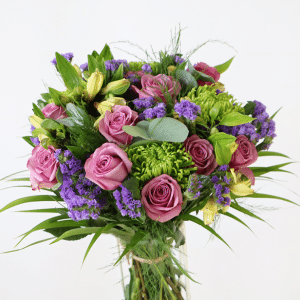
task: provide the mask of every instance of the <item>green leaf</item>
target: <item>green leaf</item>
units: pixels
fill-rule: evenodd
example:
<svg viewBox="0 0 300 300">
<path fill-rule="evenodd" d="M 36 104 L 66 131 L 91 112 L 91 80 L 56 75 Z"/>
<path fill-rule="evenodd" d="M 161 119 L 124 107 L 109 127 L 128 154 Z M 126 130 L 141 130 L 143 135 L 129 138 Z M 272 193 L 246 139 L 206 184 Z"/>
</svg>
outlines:
<svg viewBox="0 0 300 300">
<path fill-rule="evenodd" d="M 132 136 L 137 137 L 141 137 L 145 139 L 150 139 L 150 137 L 147 131 L 143 128 L 138 126 L 134 126 L 124 125 L 122 128 L 126 133 Z"/>
<path fill-rule="evenodd" d="M 139 182 L 135 177 L 131 177 L 130 179 L 123 181 L 122 185 L 128 189 L 129 189 L 132 194 L 133 198 L 133 199 L 138 200 L 142 199 L 141 198 L 141 196 L 139 186 Z"/>
<path fill-rule="evenodd" d="M 146 146 L 148 144 L 155 143 L 159 145 L 160 145 L 164 142 L 163 141 L 153 140 L 142 140 L 138 141 L 134 143 L 129 146 L 129 149 L 132 149 L 136 147 L 142 146 Z"/>
<path fill-rule="evenodd" d="M 88 227 L 86 228 L 79 228 L 70 230 L 64 233 L 59 237 L 50 244 L 52 244 L 57 242 L 63 239 L 74 236 L 85 234 L 89 234 L 96 233 L 99 229 L 99 227 Z"/>
<path fill-rule="evenodd" d="M 98 68 L 99 71 L 99 65 L 95 57 L 91 55 L 88 55 L 88 69 L 90 74 L 91 74 Z"/>
<path fill-rule="evenodd" d="M 232 207 L 232 208 L 241 212 L 247 215 L 262 221 L 264 222 L 273 228 L 273 227 L 264 220 L 259 217 L 253 213 L 251 212 L 247 209 L 233 202 L 231 202 L 230 207 Z"/>
<path fill-rule="evenodd" d="M 50 99 L 51 101 L 52 97 L 50 93 L 44 93 L 40 95 L 42 96 L 42 98 L 48 102 L 49 102 Z"/>
<path fill-rule="evenodd" d="M 52 139 L 53 138 L 50 132 L 43 128 L 37 128 L 33 130 L 32 133 L 33 137 L 38 137 L 39 134 L 42 134 L 47 136 L 48 137 Z"/>
<path fill-rule="evenodd" d="M 48 195 L 37 195 L 35 196 L 30 196 L 22 198 L 17 199 L 3 207 L 0 211 L 1 212 L 18 205 L 31 202 L 44 201 L 63 201 L 60 197 Z"/>
<path fill-rule="evenodd" d="M 214 134 L 209 137 L 208 139 L 214 146 L 214 143 L 219 142 L 223 145 L 231 145 L 234 141 L 235 143 L 236 137 L 233 136 L 225 133 L 224 132 L 220 132 L 215 134 Z"/>
<path fill-rule="evenodd" d="M 14 178 L 7 181 L 30 181 L 30 178 L 26 177 L 27 178 Z"/>
<path fill-rule="evenodd" d="M 177 120 L 173 118 L 168 117 L 165 117 L 161 118 L 157 118 L 152 121 L 151 122 L 149 126 L 149 132 L 151 139 L 152 139 L 171 142 L 184 142 L 186 139 L 188 135 L 189 131 L 185 124 L 184 124 Z"/>
<path fill-rule="evenodd" d="M 289 163 L 285 163 L 271 166 L 267 167 L 249 167 L 253 172 L 254 176 L 257 177 L 265 174 L 269 172 L 284 172 L 289 173 L 294 175 L 296 175 L 291 172 L 284 170 L 280 169 L 280 168 L 290 164 L 294 162 L 287 162 Z"/>
<path fill-rule="evenodd" d="M 14 175 L 25 172 L 28 172 L 28 168 L 27 170 L 19 171 L 17 172 L 4 177 L 1 179 L 0 180 L 1 181 L 6 179 Z"/>
<path fill-rule="evenodd" d="M 97 61 L 102 61 L 100 60 L 104 59 L 104 61 L 111 60 L 113 59 L 113 56 L 111 52 L 110 48 L 106 43 L 103 49 L 97 59 L 99 60 Z"/>
<path fill-rule="evenodd" d="M 115 81 L 123 79 L 124 74 L 123 76 L 124 70 L 123 64 L 122 62 L 115 73 L 114 73 L 111 81 Z"/>
<path fill-rule="evenodd" d="M 49 238 L 45 239 L 35 242 L 24 247 L 19 249 L 8 251 L 1 253 L 2 254 L 16 252 L 27 248 L 34 245 L 47 241 L 54 239 L 55 238 Z"/>
<path fill-rule="evenodd" d="M 191 221 L 201 226 L 209 231 L 219 239 L 223 242 L 233 251 L 229 245 L 216 233 L 214 229 L 213 229 L 207 225 L 205 225 L 203 221 L 200 219 L 194 216 L 190 215 L 180 215 L 176 218 L 179 219 L 181 219 L 187 221 Z"/>
<path fill-rule="evenodd" d="M 219 124 L 220 125 L 231 126 L 235 126 L 243 124 L 249 123 L 256 119 L 240 113 L 236 112 L 231 112 L 223 118 Z"/>
<path fill-rule="evenodd" d="M 66 87 L 71 90 L 81 85 L 82 81 L 74 67 L 71 64 L 68 60 L 57 52 L 54 54 L 56 55 L 57 67 L 61 75 Z"/>
<path fill-rule="evenodd" d="M 64 233 L 68 231 L 73 229 L 77 229 L 79 227 L 75 226 L 69 226 L 71 227 L 66 227 L 50 228 L 43 230 L 46 232 L 51 234 L 56 238 L 60 236 Z M 64 238 L 64 240 L 71 241 L 76 241 L 86 237 L 87 235 L 88 234 L 84 234 L 82 235 L 78 235 L 70 237 Z M 58 223 L 60 223 L 59 221 Z"/>
<path fill-rule="evenodd" d="M 273 119 L 276 115 L 282 108 L 282 107 L 276 111 L 271 117 L 270 119 Z"/>
<path fill-rule="evenodd" d="M 64 210 L 67 214 L 68 210 L 68 209 L 63 208 L 57 209 L 59 208 L 45 208 L 43 209 L 39 209 L 27 210 L 17 211 L 15 212 L 20 212 L 27 213 L 25 212 L 34 213 L 60 213 L 57 211 L 61 210 Z"/>
<path fill-rule="evenodd" d="M 244 106 L 245 114 L 245 115 L 249 115 L 254 113 L 254 110 L 256 106 L 256 103 L 252 101 L 248 101 L 246 105 Z"/>
<path fill-rule="evenodd" d="M 22 137 L 25 141 L 33 147 L 36 147 L 36 145 L 32 142 L 30 138 L 33 138 L 30 136 L 26 136 Z"/>
<path fill-rule="evenodd" d="M 216 102 L 212 108 L 210 110 L 209 114 L 211 118 L 211 119 L 212 124 L 218 115 L 221 107 L 222 107 L 222 102 Z"/>
<path fill-rule="evenodd" d="M 45 129 L 51 130 L 55 130 L 60 129 L 64 126 L 63 125 L 52 119 L 44 119 L 41 124 L 41 127 Z"/>
<path fill-rule="evenodd" d="M 126 254 L 142 240 L 143 240 L 146 235 L 146 233 L 144 231 L 140 230 L 138 230 L 134 235 L 131 240 L 130 243 L 126 245 L 126 247 L 123 252 L 114 265 L 116 265 Z"/>
<path fill-rule="evenodd" d="M 234 215 L 233 215 L 228 212 L 224 213 L 221 211 L 218 212 L 223 215 L 224 215 L 233 219 L 239 222 L 245 226 L 254 234 L 254 233 L 249 226 L 244 223 L 244 222 Z"/>
<path fill-rule="evenodd" d="M 85 160 L 85 156 L 88 154 L 83 148 L 76 146 L 66 146 L 68 150 L 72 151 L 71 152 L 75 157 L 76 158 L 83 161 Z"/>
<path fill-rule="evenodd" d="M 216 70 L 217 68 L 218 73 L 222 74 L 224 72 L 228 69 L 232 62 L 234 58 L 233 56 L 232 58 L 225 62 L 225 63 L 215 66 Z"/>
<path fill-rule="evenodd" d="M 92 52 L 93 57 L 97 58 L 99 55 L 95 50 Z"/>
<path fill-rule="evenodd" d="M 42 119 L 45 119 L 45 117 L 41 110 L 37 105 L 33 103 L 33 112 L 34 114 Z"/>
<path fill-rule="evenodd" d="M 101 234 L 106 232 L 108 231 L 115 226 L 117 225 L 113 223 L 112 223 L 110 224 L 109 224 L 104 227 L 99 228 L 98 230 L 93 237 L 88 247 L 84 256 L 84 258 L 82 264 L 83 265 L 86 258 L 89 252 L 96 241 L 100 236 Z"/>
<path fill-rule="evenodd" d="M 266 151 L 260 151 L 259 153 L 258 151 L 258 155 L 259 157 L 268 156 L 279 156 L 284 157 L 290 159 L 291 159 L 291 158 L 284 154 L 278 152 Z"/>
<path fill-rule="evenodd" d="M 232 154 L 230 149 L 228 145 L 222 145 L 218 140 L 214 145 L 214 149 L 216 156 L 216 161 L 218 165 L 222 165 L 229 164 L 229 163 L 231 160 Z"/>
<path fill-rule="evenodd" d="M 178 69 L 176 69 L 172 75 L 179 81 L 181 85 L 188 87 L 189 89 L 196 88 L 198 85 L 196 80 L 193 76 L 192 74 L 187 71 Z"/>
<path fill-rule="evenodd" d="M 61 106 L 60 96 L 61 94 L 62 93 L 54 89 L 49 87 L 49 92 L 51 96 L 51 98 L 54 102 L 54 104 L 59 106 L 60 104 Z"/>
<path fill-rule="evenodd" d="M 259 193 L 255 193 L 250 195 L 244 196 L 247 198 L 261 198 L 274 199 L 281 200 L 294 204 L 298 206 L 300 206 L 300 205 L 292 201 L 282 197 L 266 194 L 260 193 Z M 235 198 L 239 198 L 238 196 Z"/>
</svg>

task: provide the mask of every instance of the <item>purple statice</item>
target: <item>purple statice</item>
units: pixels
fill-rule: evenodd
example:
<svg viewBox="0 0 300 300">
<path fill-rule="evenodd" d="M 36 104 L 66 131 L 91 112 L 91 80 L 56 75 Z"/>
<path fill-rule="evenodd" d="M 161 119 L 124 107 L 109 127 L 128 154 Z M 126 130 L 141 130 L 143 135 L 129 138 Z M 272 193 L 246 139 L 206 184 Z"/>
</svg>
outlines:
<svg viewBox="0 0 300 300">
<path fill-rule="evenodd" d="M 184 116 L 183 117 L 192 121 L 194 121 L 196 118 L 198 113 L 201 113 L 201 109 L 200 106 L 196 105 L 196 104 L 191 102 L 188 100 L 183 100 L 179 103 L 176 103 L 174 106 L 175 112 L 177 112 L 179 116 L 180 117 Z"/>
<path fill-rule="evenodd" d="M 151 73 L 152 71 L 152 69 L 150 65 L 149 64 L 145 64 L 142 66 L 142 70 L 146 73 Z"/>
<path fill-rule="evenodd" d="M 211 179 L 211 182 L 216 183 L 220 180 L 219 179 L 218 176 L 214 175 Z"/>
<path fill-rule="evenodd" d="M 136 109 L 148 108 L 154 105 L 155 103 L 154 98 L 152 97 L 147 97 L 149 98 L 145 98 L 137 99 L 133 100 L 133 104 L 135 105 Z"/>
<path fill-rule="evenodd" d="M 115 59 L 111 60 L 105 61 L 105 66 L 106 70 L 115 71 L 119 68 L 119 67 L 123 62 L 123 67 L 125 68 L 129 68 L 129 64 L 128 64 L 127 60 L 116 60 Z"/>
<path fill-rule="evenodd" d="M 80 65 L 80 69 L 83 71 L 87 71 L 88 69 L 88 63 L 87 62 L 85 63 Z"/>
<path fill-rule="evenodd" d="M 180 65 L 181 64 L 185 62 L 185 60 L 181 57 L 177 55 L 171 55 L 172 58 L 174 58 L 175 63 Z"/>
<path fill-rule="evenodd" d="M 231 180 L 231 178 L 228 178 L 226 174 L 223 179 L 223 181 L 227 184 L 229 184 Z"/>
<path fill-rule="evenodd" d="M 216 176 L 213 176 L 211 180 L 214 184 L 213 186 L 214 192 L 214 194 L 217 199 L 216 202 L 221 205 L 224 206 L 230 205 L 228 203 L 228 198 L 230 204 L 230 198 L 222 196 L 225 194 L 229 194 L 230 192 L 230 190 L 228 186 L 225 186 L 221 183 L 224 182 L 227 184 L 225 185 L 229 184 L 230 180 L 227 179 L 226 174 L 223 178 L 219 178 L 215 175 Z"/>
<path fill-rule="evenodd" d="M 138 76 L 135 74 L 130 74 L 125 77 L 132 83 L 132 84 L 140 82 L 140 79 L 136 77 Z"/>
<path fill-rule="evenodd" d="M 222 93 L 224 92 L 219 89 L 216 89 L 216 93 L 217 95 L 221 93 Z M 237 103 L 232 104 L 235 105 Z"/>
<path fill-rule="evenodd" d="M 203 188 L 202 182 L 203 181 L 199 180 L 199 176 L 202 176 L 195 173 L 196 174 L 191 175 L 189 179 L 187 189 L 185 193 L 185 194 L 190 200 L 194 200 L 199 197 L 200 197 L 201 193 L 201 189 Z"/>
<path fill-rule="evenodd" d="M 97 219 L 100 214 L 101 209 L 107 204 L 106 198 L 100 196 L 101 194 L 101 188 L 85 177 L 85 173 L 83 165 L 80 160 L 76 159 L 69 150 L 62 151 L 60 148 L 55 153 L 55 157 L 60 163 L 60 170 L 62 174 L 62 184 L 60 187 L 60 195 L 67 205 L 69 217 L 76 221 L 92 218 Z"/>
<path fill-rule="evenodd" d="M 217 127 L 219 131 L 224 132 L 231 135 L 235 136 L 242 135 L 248 136 L 250 139 L 252 141 L 257 138 L 258 135 L 257 135 L 255 126 L 254 125 L 250 123 L 245 123 L 247 124 L 243 124 L 235 126 L 229 127 L 231 126 L 220 125 Z"/>
<path fill-rule="evenodd" d="M 137 210 L 138 207 L 139 209 L 142 205 L 140 200 L 134 200 L 133 197 L 132 193 L 127 188 L 122 185 L 118 187 L 122 189 L 121 190 L 120 192 L 117 188 L 113 193 L 113 195 L 116 201 L 116 205 L 123 217 L 127 215 L 131 218 L 137 218 L 141 216 L 141 212 Z"/>
<path fill-rule="evenodd" d="M 154 117 L 160 118 L 164 117 L 166 114 L 166 104 L 164 103 L 158 103 L 155 107 L 146 109 L 143 113 L 145 118 L 150 119 L 156 118 Z"/>
<path fill-rule="evenodd" d="M 62 54 L 61 52 L 61 55 L 65 58 L 66 58 L 70 63 L 73 57 L 74 57 L 73 53 L 69 52 L 69 53 Z M 50 62 L 55 65 L 57 64 L 56 58 L 55 58 Z"/>
<path fill-rule="evenodd" d="M 227 165 L 221 165 L 219 168 L 220 171 L 227 171 L 227 170 L 229 166 Z"/>
<path fill-rule="evenodd" d="M 39 138 L 37 137 L 33 138 L 35 137 L 30 137 L 31 142 L 36 145 L 36 146 L 40 144 Z M 36 129 L 33 125 L 31 125 L 30 130 L 31 133 Z"/>
</svg>

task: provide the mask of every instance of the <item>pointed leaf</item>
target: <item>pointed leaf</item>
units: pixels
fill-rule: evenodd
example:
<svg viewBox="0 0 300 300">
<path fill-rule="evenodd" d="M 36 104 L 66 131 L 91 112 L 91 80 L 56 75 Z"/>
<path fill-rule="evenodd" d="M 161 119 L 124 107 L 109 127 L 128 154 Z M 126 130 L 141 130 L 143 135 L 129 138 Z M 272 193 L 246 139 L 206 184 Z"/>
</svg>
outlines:
<svg viewBox="0 0 300 300">
<path fill-rule="evenodd" d="M 29 144 L 33 147 L 36 147 L 36 145 L 32 142 L 30 138 L 32 138 L 32 136 L 23 136 L 22 138 Z"/>
<path fill-rule="evenodd" d="M 272 195 L 261 193 L 253 193 L 255 194 L 247 195 L 246 198 L 263 198 L 274 199 L 281 200 L 294 204 L 298 206 L 300 206 L 300 205 L 292 201 L 282 197 Z M 237 196 L 236 198 L 238 198 Z"/>
<path fill-rule="evenodd" d="M 41 119 L 45 119 L 45 117 L 41 110 L 37 105 L 33 103 L 33 111 L 34 115 L 35 115 L 41 118 Z"/>
<path fill-rule="evenodd" d="M 97 59 L 100 59 L 97 61 L 102 61 L 100 60 L 104 59 L 104 61 L 111 60 L 113 59 L 113 56 L 111 52 L 110 48 L 106 43 L 105 45 Z"/>
<path fill-rule="evenodd" d="M 259 153 L 258 151 L 258 155 L 259 157 L 266 156 L 279 156 L 284 157 L 290 159 L 291 159 L 291 158 L 284 154 L 278 152 L 266 151 L 260 151 Z"/>
<path fill-rule="evenodd" d="M 142 240 L 143 240 L 146 235 L 146 233 L 144 231 L 140 230 L 138 230 L 134 235 L 131 240 L 129 244 L 127 244 L 125 249 L 114 265 L 116 265 L 126 254 Z"/>
<path fill-rule="evenodd" d="M 56 53 L 57 67 L 61 75 L 66 87 L 71 90 L 81 85 L 82 81 L 78 74 L 76 70 L 66 58 L 61 55 L 57 52 Z"/>
<path fill-rule="evenodd" d="M 194 216 L 190 215 L 180 215 L 176 218 L 179 219 L 185 220 L 187 221 L 191 221 L 203 227 L 209 231 L 219 239 L 223 242 L 233 251 L 229 245 L 216 233 L 214 229 L 213 229 L 207 225 L 205 225 L 203 221 L 200 219 Z"/>
<path fill-rule="evenodd" d="M 8 204 L 0 210 L 0 212 L 2 212 L 8 209 L 21 204 L 25 203 L 41 201 L 63 201 L 60 197 L 48 195 L 39 195 L 35 196 L 31 196 L 18 199 Z"/>
<path fill-rule="evenodd" d="M 263 175 L 269 172 L 284 172 L 288 173 L 293 174 L 292 172 L 280 169 L 280 168 L 290 164 L 294 162 L 289 162 L 287 163 L 275 165 L 268 167 L 248 167 L 252 170 L 255 177 Z"/>
<path fill-rule="evenodd" d="M 276 115 L 282 108 L 282 107 L 276 111 L 271 117 L 270 119 L 273 119 Z"/>
<path fill-rule="evenodd" d="M 111 81 L 115 81 L 123 79 L 124 67 L 122 62 L 115 73 L 114 73 Z"/>
<path fill-rule="evenodd" d="M 0 181 L 4 180 L 14 175 L 25 172 L 28 172 L 28 168 L 27 170 L 19 171 L 15 173 L 8 175 L 0 179 Z"/>
<path fill-rule="evenodd" d="M 89 252 L 96 241 L 100 236 L 101 234 L 106 232 L 110 230 L 112 228 L 118 224 L 112 223 L 110 224 L 109 224 L 104 227 L 99 228 L 98 230 L 93 237 L 88 247 L 84 256 L 84 258 L 82 264 L 83 265 L 86 258 Z"/>
<path fill-rule="evenodd" d="M 216 70 L 217 68 L 218 73 L 222 74 L 224 72 L 228 69 L 234 58 L 233 56 L 232 58 L 225 62 L 225 63 L 215 66 Z"/>
<path fill-rule="evenodd" d="M 59 106 L 60 104 L 61 106 L 60 96 L 61 94 L 62 93 L 50 87 L 49 88 L 49 92 L 51 96 L 51 98 L 54 102 L 54 104 Z"/>
<path fill-rule="evenodd" d="M 51 97 L 50 93 L 44 93 L 40 95 L 42 96 L 42 98 L 48 102 L 50 100 L 51 100 L 52 97 Z"/>
<path fill-rule="evenodd" d="M 93 74 L 91 73 L 95 72 L 95 71 L 97 67 L 99 71 L 99 66 L 97 65 L 99 65 L 95 57 L 91 55 L 88 55 L 88 69 L 90 74 Z"/>
<path fill-rule="evenodd" d="M 15 212 L 20 212 L 27 213 L 25 212 L 34 213 L 59 213 L 58 210 L 65 210 L 66 214 L 68 211 L 68 209 L 60 208 L 61 209 L 55 208 L 45 208 L 43 209 L 24 210 L 18 211 Z"/>
<path fill-rule="evenodd" d="M 246 115 L 236 112 L 231 112 L 223 118 L 219 124 L 220 125 L 231 126 L 235 126 L 243 124 L 249 123 L 256 119 Z"/>
<path fill-rule="evenodd" d="M 60 227 L 48 228 L 44 230 L 46 232 L 52 235 L 56 238 L 60 236 L 64 233 L 68 231 L 73 229 L 77 229 L 79 227 L 75 226 L 70 226 L 65 227 Z M 64 240 L 71 241 L 76 241 L 86 237 L 88 235 L 86 234 L 82 235 L 77 235 L 70 237 L 64 238 Z"/>
</svg>

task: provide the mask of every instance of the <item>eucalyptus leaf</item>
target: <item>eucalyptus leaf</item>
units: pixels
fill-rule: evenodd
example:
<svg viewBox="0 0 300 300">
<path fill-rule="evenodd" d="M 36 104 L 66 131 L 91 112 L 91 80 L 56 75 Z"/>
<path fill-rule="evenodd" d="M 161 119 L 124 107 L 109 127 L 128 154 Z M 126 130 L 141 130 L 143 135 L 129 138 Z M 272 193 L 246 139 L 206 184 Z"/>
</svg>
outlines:
<svg viewBox="0 0 300 300">
<path fill-rule="evenodd" d="M 193 76 L 192 74 L 187 71 L 178 69 L 176 69 L 172 75 L 179 81 L 181 85 L 188 87 L 189 89 L 196 88 L 198 85 L 196 80 Z"/>
<path fill-rule="evenodd" d="M 132 136 L 137 137 L 141 137 L 145 139 L 150 139 L 150 137 L 147 131 L 143 128 L 138 126 L 134 126 L 124 125 L 122 128 L 126 133 Z"/>
</svg>

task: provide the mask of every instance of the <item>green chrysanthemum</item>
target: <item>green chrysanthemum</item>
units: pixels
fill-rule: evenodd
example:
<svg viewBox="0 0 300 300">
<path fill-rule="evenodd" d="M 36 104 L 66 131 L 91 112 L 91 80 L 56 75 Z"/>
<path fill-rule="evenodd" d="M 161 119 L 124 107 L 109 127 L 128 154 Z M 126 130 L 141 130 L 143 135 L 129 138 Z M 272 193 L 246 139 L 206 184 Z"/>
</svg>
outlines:
<svg viewBox="0 0 300 300">
<path fill-rule="evenodd" d="M 199 86 L 198 89 L 194 88 L 189 92 L 188 96 L 191 100 L 193 102 L 201 107 L 201 113 L 200 117 L 207 123 L 210 123 L 210 113 L 211 108 L 218 102 L 222 104 L 221 105 L 218 115 L 215 120 L 218 121 L 222 120 L 226 115 L 234 111 L 241 113 L 244 113 L 244 108 L 241 107 L 242 103 L 238 103 L 232 98 L 234 97 L 226 92 L 217 94 L 216 91 L 217 87 L 210 85 L 205 85 L 203 86 Z"/>
<path fill-rule="evenodd" d="M 128 158 L 133 162 L 131 174 L 142 183 L 148 181 L 153 178 L 165 174 L 169 175 L 177 180 L 178 184 L 184 189 L 187 185 L 189 175 L 198 169 L 189 167 L 194 164 L 191 157 L 184 149 L 182 143 L 178 143 L 162 142 L 161 144 L 157 143 L 150 143 L 145 146 L 141 145 L 132 149 L 127 149 Z"/>
</svg>

